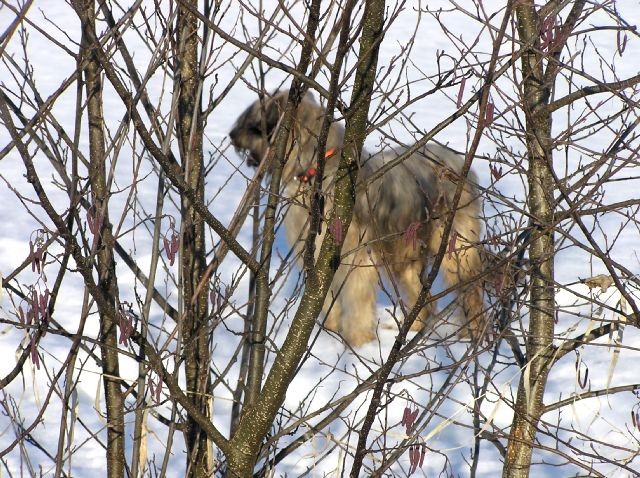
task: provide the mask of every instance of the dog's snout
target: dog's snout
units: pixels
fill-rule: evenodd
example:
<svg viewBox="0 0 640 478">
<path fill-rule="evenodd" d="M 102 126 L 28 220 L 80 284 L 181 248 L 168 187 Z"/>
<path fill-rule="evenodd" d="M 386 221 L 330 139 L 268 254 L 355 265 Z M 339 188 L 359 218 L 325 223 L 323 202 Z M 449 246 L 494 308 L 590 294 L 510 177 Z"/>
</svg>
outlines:
<svg viewBox="0 0 640 478">
<path fill-rule="evenodd" d="M 252 154 L 248 154 L 246 161 L 248 166 L 253 167 L 258 167 L 260 163 L 260 159 L 262 158 L 256 157 Z"/>
<path fill-rule="evenodd" d="M 229 136 L 232 142 L 233 143 L 235 144 L 236 142 L 238 133 L 237 128 L 233 128 L 229 133 Z"/>
</svg>

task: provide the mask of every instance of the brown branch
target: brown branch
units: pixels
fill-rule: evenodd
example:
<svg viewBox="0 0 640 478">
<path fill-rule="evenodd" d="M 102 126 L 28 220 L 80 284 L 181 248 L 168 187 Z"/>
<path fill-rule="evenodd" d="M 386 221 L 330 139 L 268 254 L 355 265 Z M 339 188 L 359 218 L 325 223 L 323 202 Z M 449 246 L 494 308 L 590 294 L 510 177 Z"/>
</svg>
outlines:
<svg viewBox="0 0 640 478">
<path fill-rule="evenodd" d="M 242 246 L 222 223 L 214 216 L 197 196 L 196 192 L 184 181 L 179 165 L 169 157 L 156 145 L 145 126 L 143 121 L 135 106 L 137 101 L 120 80 L 116 72 L 95 35 L 90 35 L 89 38 L 107 78 L 127 108 L 134 125 L 147 150 L 161 166 L 165 174 L 172 184 L 179 192 L 191 202 L 195 210 L 199 215 L 228 245 L 230 250 L 252 271 L 257 271 L 260 266 L 247 250 Z"/>
<path fill-rule="evenodd" d="M 601 337 L 608 335 L 618 327 L 618 323 L 607 323 L 575 338 L 569 339 L 556 348 L 556 351 L 553 355 L 553 363 L 558 362 L 562 357 L 584 345 L 589 343 Z"/>
<path fill-rule="evenodd" d="M 282 71 L 288 74 L 308 87 L 313 89 L 325 97 L 329 97 L 329 93 L 321 84 L 317 82 L 311 77 L 307 76 L 302 72 L 297 69 L 279 61 L 274 60 L 263 53 L 244 42 L 238 40 L 214 23 L 204 15 L 191 7 L 191 12 L 205 25 L 212 30 L 223 39 L 241 50 L 247 52 L 253 57 L 260 60 L 266 64 Z M 187 5 L 185 8 L 190 9 Z"/>
<path fill-rule="evenodd" d="M 283 167 L 287 160 L 287 149 L 289 142 L 290 132 L 293 128 L 297 109 L 304 95 L 305 88 L 301 80 L 294 78 L 290 87 L 287 104 L 274 143 L 265 162 L 272 165 L 270 172 L 271 180 L 265 213 L 260 258 L 261 268 L 257 271 L 255 279 L 256 295 L 251 335 L 251 347 L 247 377 L 246 406 L 251 407 L 258 400 L 261 387 L 264 368 L 267 319 L 271 293 L 271 285 L 269 279 L 269 271 L 272 253 L 272 248 L 275 238 L 276 210 L 280 200 L 280 185 Z M 309 7 L 309 17 L 304 42 L 296 70 L 303 73 L 309 68 L 315 43 L 315 37 L 320 17 L 320 1 L 314 0 Z M 238 432 L 242 432 L 242 417 Z"/>
<path fill-rule="evenodd" d="M 640 83 L 640 74 L 627 79 L 615 82 L 605 83 L 601 83 L 597 85 L 582 88 L 548 104 L 541 109 L 542 114 L 550 114 L 563 107 L 571 104 L 577 100 L 594 94 L 607 93 L 619 94 L 619 90 L 629 88 L 639 83 Z"/>
<path fill-rule="evenodd" d="M 427 302 L 431 287 L 434 282 L 447 249 L 447 240 L 452 230 L 455 213 L 463 192 L 465 181 L 459 181 L 453 197 L 451 211 L 445 220 L 442 235 L 443 239 L 432 262 L 431 270 L 423 282 L 423 286 L 415 304 L 405 319 L 389 354 L 382 368 L 381 377 L 376 384 L 359 437 L 350 477 L 355 478 L 359 476 L 366 449 L 366 441 L 377 414 L 386 380 L 388 376 L 400 357 L 399 353 L 411 326 Z M 495 79 L 495 72 L 499 49 L 509 21 L 511 17 L 512 1 L 509 1 L 506 7 L 499 34 L 494 41 L 491 58 L 483 86 L 479 92 L 479 121 L 460 173 L 461 177 L 466 178 L 470 170 L 472 161 L 486 125 L 484 118 L 489 97 L 490 88 Z"/>
<path fill-rule="evenodd" d="M 556 32 L 555 24 L 553 27 L 553 33 L 554 37 L 547 47 L 551 50 L 551 57 L 548 62 L 546 70 L 543 75 L 543 82 L 546 84 L 551 84 L 554 82 L 560 67 L 560 55 L 576 25 L 579 20 L 587 0 L 575 0 L 569 13 L 565 21 Z M 538 13 L 539 19 L 543 17 Z"/>
<path fill-rule="evenodd" d="M 616 393 L 639 390 L 640 388 L 640 383 L 633 384 L 630 384 L 614 387 L 577 393 L 576 395 L 545 406 L 542 413 L 547 413 L 552 411 L 585 399 L 603 396 L 608 396 Z"/>
<path fill-rule="evenodd" d="M 0 114 L 22 159 L 27 171 L 27 181 L 31 183 L 42 207 L 54 224 L 58 232 L 65 242 L 67 248 L 70 252 L 89 292 L 96 302 L 101 313 L 108 314 L 115 320 L 117 312 L 112 304 L 104 300 L 103 296 L 94 280 L 91 262 L 82 255 L 81 249 L 75 238 L 75 234 L 68 229 L 63 219 L 56 211 L 43 188 L 26 145 L 22 142 L 10 116 L 6 103 L 0 98 Z M 160 372 L 177 402 L 195 419 L 207 434 L 224 453 L 229 452 L 229 441 L 217 429 L 208 418 L 202 416 L 198 411 L 194 410 L 195 406 L 183 393 L 180 386 L 162 366 Z M 145 354 L 149 357 L 151 364 L 157 367 L 162 365 L 160 357 L 150 344 L 141 341 L 144 346 Z M 137 333 L 133 333 L 132 338 L 139 341 L 142 337 Z M 155 368 L 156 373 L 159 368 Z M 55 387 L 51 387 L 52 392 Z"/>
<path fill-rule="evenodd" d="M 36 117 L 41 120 L 47 117 L 49 110 L 38 113 L 32 120 L 28 120 L 21 111 L 19 107 L 12 102 L 1 90 L 0 95 L 22 124 L 23 128 L 22 133 L 27 132 L 48 158 L 57 172 L 59 173 L 67 189 L 68 194 L 73 194 L 74 190 L 71 186 L 71 180 L 59 160 L 47 146 L 41 138 L 35 133 L 34 128 L 37 123 Z M 132 258 L 122 246 L 118 240 L 114 239 L 114 250 L 131 270 L 146 289 L 150 287 L 148 278 Z M 164 297 L 153 285 L 153 298 L 167 315 L 175 321 L 178 321 L 178 312 Z M 71 148 L 73 145 L 65 130 L 59 125 L 54 125 L 58 134 Z M 25 261 L 14 271 L 5 278 L 6 282 L 10 280 L 21 270 L 29 264 L 29 260 L 25 258 Z M 79 201 L 86 211 L 90 210 L 91 205 L 88 200 L 79 195 Z M 44 247 L 46 248 L 57 237 L 57 233 L 53 232 Z M 88 167 L 88 163 L 82 155 L 81 159 Z M 78 149 L 74 147 L 74 152 Z"/>
<path fill-rule="evenodd" d="M 29 0 L 22 5 L 20 10 L 16 13 L 16 17 L 0 36 L 0 57 L 4 56 L 5 49 L 16 30 L 19 24 L 25 19 L 26 19 L 27 13 L 33 2 L 33 0 Z"/>
</svg>

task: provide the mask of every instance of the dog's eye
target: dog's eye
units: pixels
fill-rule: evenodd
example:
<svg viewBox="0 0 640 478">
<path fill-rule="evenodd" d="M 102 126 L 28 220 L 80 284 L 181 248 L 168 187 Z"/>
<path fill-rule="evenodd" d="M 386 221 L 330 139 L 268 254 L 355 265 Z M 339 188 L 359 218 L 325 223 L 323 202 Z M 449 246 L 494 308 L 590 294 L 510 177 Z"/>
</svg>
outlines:
<svg viewBox="0 0 640 478">
<path fill-rule="evenodd" d="M 261 127 L 257 126 L 253 126 L 249 128 L 251 133 L 254 135 L 262 135 L 262 131 Z"/>
</svg>

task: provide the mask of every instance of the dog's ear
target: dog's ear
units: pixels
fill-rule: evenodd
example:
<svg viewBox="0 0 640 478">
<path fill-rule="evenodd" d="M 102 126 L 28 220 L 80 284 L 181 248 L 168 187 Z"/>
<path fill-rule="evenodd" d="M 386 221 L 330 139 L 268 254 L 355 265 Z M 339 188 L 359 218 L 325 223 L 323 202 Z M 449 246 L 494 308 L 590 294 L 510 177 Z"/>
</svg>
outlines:
<svg viewBox="0 0 640 478">
<path fill-rule="evenodd" d="M 276 90 L 271 96 L 271 101 L 277 101 L 280 106 L 281 111 L 283 111 L 285 107 L 288 100 L 288 91 L 282 90 Z M 302 99 L 303 102 L 308 102 L 314 105 L 319 105 L 315 97 L 315 96 L 311 90 L 307 90 L 305 94 Z"/>
<path fill-rule="evenodd" d="M 284 91 L 277 91 L 265 104 L 265 119 L 268 136 L 270 136 L 276 128 L 285 109 L 288 97 L 288 93 Z"/>
<path fill-rule="evenodd" d="M 307 90 L 304 97 L 303 96 L 303 101 L 306 101 L 316 105 L 318 104 L 314 95 L 311 90 Z"/>
<path fill-rule="evenodd" d="M 269 136 L 273 133 L 286 107 L 288 100 L 288 92 L 283 90 L 278 90 L 269 98 L 265 104 L 265 108 L 267 132 Z M 313 103 L 313 105 L 317 105 L 316 99 L 311 91 L 307 91 L 301 102 Z"/>
<path fill-rule="evenodd" d="M 288 99 L 288 92 L 284 90 L 276 90 L 270 97 L 268 103 L 278 107 L 281 113 L 285 109 Z"/>
</svg>

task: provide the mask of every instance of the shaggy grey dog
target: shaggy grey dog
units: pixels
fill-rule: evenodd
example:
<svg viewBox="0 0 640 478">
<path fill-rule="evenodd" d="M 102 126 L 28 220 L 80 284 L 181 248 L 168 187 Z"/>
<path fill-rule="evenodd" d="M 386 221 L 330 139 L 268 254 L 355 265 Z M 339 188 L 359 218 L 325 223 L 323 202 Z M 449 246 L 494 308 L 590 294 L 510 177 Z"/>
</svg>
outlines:
<svg viewBox="0 0 640 478">
<path fill-rule="evenodd" d="M 326 326 L 340 333 L 350 345 L 358 346 L 375 338 L 376 299 L 382 272 L 401 293 L 406 304 L 412 307 L 421 289 L 421 276 L 430 258 L 437 252 L 442 240 L 442 228 L 456 188 L 455 180 L 464 160 L 452 151 L 439 145 L 430 144 L 368 185 L 357 195 L 352 223 L 344 239 L 341 262 L 325 304 Z M 484 329 L 482 289 L 479 279 L 468 283 L 481 272 L 479 202 L 475 175 L 471 173 L 466 183 L 453 224 L 455 240 L 447 239 L 449 249 L 441 265 L 441 272 L 448 286 L 455 287 L 466 319 L 460 335 L 480 338 Z M 284 220 L 287 238 L 300 258 L 309 224 L 310 186 L 317 158 L 317 137 L 326 111 L 308 93 L 299 105 L 295 122 L 290 136 L 282 179 L 284 194 L 290 204 Z M 265 157 L 287 101 L 287 93 L 280 92 L 262 102 L 256 101 L 240 115 L 230 133 L 231 140 L 236 149 L 247 152 L 247 164 L 257 166 Z M 343 143 L 344 129 L 339 123 L 332 123 L 328 137 L 326 151 L 336 153 L 327 158 L 322 185 L 326 212 L 332 207 L 334 180 Z M 364 183 L 375 171 L 404 152 L 399 148 L 372 155 L 362 151 L 358 183 Z M 428 307 L 422 313 L 417 328 L 425 324 L 432 308 Z M 318 245 L 327 231 L 326 224 L 318 236 Z"/>
</svg>

